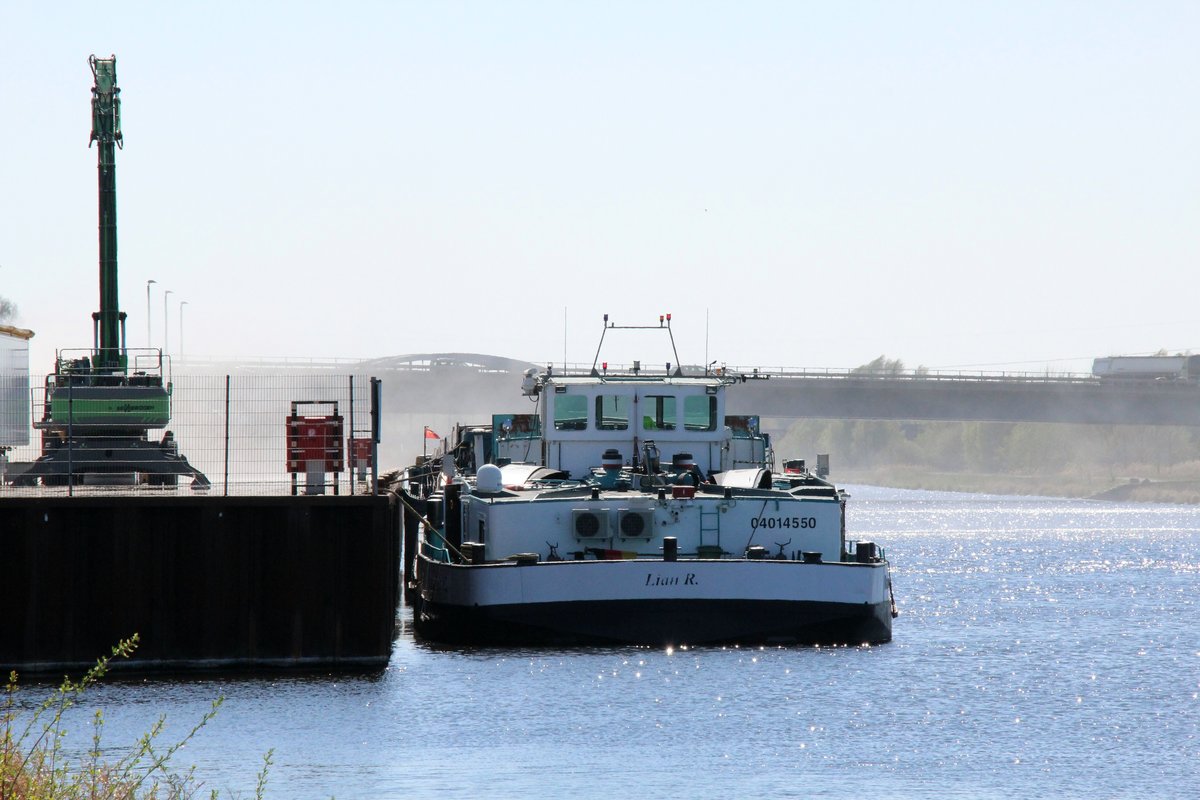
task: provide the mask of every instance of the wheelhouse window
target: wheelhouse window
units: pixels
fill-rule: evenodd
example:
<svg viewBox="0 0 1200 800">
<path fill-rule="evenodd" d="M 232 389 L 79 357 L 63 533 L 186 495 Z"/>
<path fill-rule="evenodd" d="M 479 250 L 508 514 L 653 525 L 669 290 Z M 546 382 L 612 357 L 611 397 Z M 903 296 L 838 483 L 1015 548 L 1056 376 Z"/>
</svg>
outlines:
<svg viewBox="0 0 1200 800">
<path fill-rule="evenodd" d="M 554 426 L 556 430 L 585 430 L 587 426 L 587 400 L 583 395 L 554 394 Z"/>
<path fill-rule="evenodd" d="M 753 439 L 760 433 L 760 419 L 758 415 L 726 415 L 725 420 L 725 425 L 731 429 L 733 438 L 738 439 Z"/>
<path fill-rule="evenodd" d="M 691 396 L 684 398 L 684 407 L 685 429 L 692 431 L 711 431 L 716 430 L 717 422 L 717 398 L 713 396 Z"/>
<path fill-rule="evenodd" d="M 595 402 L 596 425 L 599 430 L 625 430 L 629 428 L 630 410 L 632 403 L 630 397 L 618 395 L 601 395 L 596 397 Z"/>
<path fill-rule="evenodd" d="M 648 431 L 659 430 L 676 430 L 676 411 L 677 403 L 676 396 L 649 395 L 643 398 L 643 429 Z"/>
</svg>

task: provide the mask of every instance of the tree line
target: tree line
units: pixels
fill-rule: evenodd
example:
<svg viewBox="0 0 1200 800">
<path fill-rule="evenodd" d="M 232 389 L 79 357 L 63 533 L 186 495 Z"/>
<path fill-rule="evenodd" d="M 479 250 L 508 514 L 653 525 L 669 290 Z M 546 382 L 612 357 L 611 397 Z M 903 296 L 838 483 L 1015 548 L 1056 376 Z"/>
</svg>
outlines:
<svg viewBox="0 0 1200 800">
<path fill-rule="evenodd" d="M 1149 478 L 1200 476 L 1200 428 L 1177 426 L 1068 424 L 1064 423 L 917 422 L 855 420 L 802 420 L 791 424 L 773 446 L 781 458 L 800 457 L 806 454 L 830 453 L 837 465 L 848 469 L 905 468 L 934 472 L 1041 475 L 1067 474 L 1101 480 L 1118 480 L 1131 475 Z"/>
</svg>

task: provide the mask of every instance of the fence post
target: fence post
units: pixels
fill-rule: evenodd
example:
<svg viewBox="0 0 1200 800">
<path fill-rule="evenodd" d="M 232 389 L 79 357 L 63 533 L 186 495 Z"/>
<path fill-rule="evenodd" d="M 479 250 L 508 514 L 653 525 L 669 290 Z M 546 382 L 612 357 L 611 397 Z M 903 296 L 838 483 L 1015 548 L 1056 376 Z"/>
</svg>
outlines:
<svg viewBox="0 0 1200 800">
<path fill-rule="evenodd" d="M 230 453 L 230 375 L 227 373 L 225 384 L 225 421 L 224 444 L 224 482 L 223 495 L 228 496 L 229 457 Z"/>
<path fill-rule="evenodd" d="M 354 399 L 354 377 L 352 374 L 348 376 L 349 382 L 349 430 L 348 453 L 349 457 L 347 460 L 350 490 L 350 494 L 353 496 L 355 492 L 355 469 L 356 465 L 355 448 Z"/>
<path fill-rule="evenodd" d="M 73 455 L 74 451 L 73 418 L 74 418 L 73 401 L 73 386 L 74 382 L 73 379 L 68 383 L 68 432 L 67 436 L 68 458 L 68 495 L 73 497 L 74 491 Z M 44 477 L 42 482 L 45 483 Z"/>
<path fill-rule="evenodd" d="M 371 454 L 372 494 L 378 495 L 378 445 L 381 440 L 380 411 L 381 397 L 381 380 L 375 377 L 370 378 L 371 392 Z"/>
</svg>

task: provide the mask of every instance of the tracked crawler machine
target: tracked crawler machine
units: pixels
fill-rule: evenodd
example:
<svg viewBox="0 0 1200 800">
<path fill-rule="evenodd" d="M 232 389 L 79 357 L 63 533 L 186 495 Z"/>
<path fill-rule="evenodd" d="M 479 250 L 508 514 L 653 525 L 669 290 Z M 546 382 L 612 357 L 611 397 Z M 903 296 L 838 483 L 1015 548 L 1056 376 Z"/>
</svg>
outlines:
<svg viewBox="0 0 1200 800">
<path fill-rule="evenodd" d="M 115 56 L 100 59 L 93 55 L 88 61 L 94 76 L 91 142 L 97 144 L 99 203 L 99 310 L 92 315 L 94 340 L 92 350 L 58 350 L 53 373 L 46 377 L 41 415 L 33 425 L 42 432 L 42 455 L 21 478 L 22 484 L 65 485 L 69 483 L 145 482 L 154 485 L 176 485 L 179 476 L 189 477 L 193 488 L 208 488 L 209 480 L 180 454 L 173 433 L 167 430 L 157 442 L 150 439 L 150 429 L 165 429 L 170 420 L 172 387 L 169 377 L 169 362 L 159 349 L 128 350 L 125 330 L 126 314 L 119 309 L 118 291 L 115 150 L 123 145 Z"/>
</svg>

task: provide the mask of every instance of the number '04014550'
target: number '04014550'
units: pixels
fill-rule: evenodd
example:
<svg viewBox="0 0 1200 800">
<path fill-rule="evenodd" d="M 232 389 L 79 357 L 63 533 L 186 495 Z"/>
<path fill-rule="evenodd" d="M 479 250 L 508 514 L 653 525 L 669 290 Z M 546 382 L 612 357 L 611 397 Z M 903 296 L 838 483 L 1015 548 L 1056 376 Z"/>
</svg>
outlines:
<svg viewBox="0 0 1200 800">
<path fill-rule="evenodd" d="M 814 528 L 818 525 L 815 517 L 794 517 L 760 517 L 752 519 L 752 528 L 757 530 L 761 528 L 772 529 L 784 529 L 795 528 L 799 529 Z"/>
</svg>

